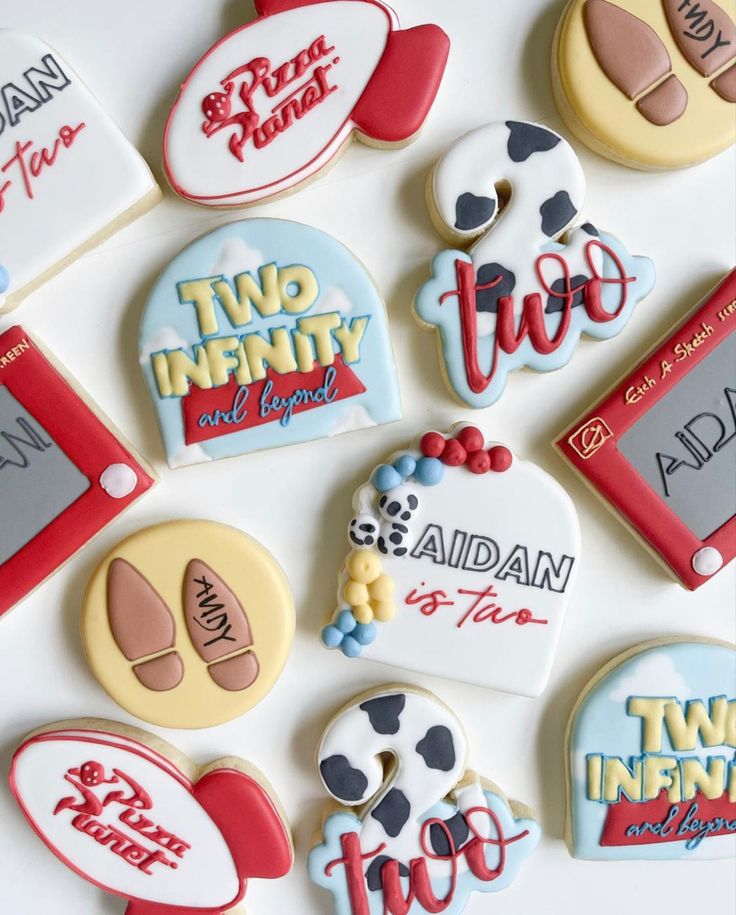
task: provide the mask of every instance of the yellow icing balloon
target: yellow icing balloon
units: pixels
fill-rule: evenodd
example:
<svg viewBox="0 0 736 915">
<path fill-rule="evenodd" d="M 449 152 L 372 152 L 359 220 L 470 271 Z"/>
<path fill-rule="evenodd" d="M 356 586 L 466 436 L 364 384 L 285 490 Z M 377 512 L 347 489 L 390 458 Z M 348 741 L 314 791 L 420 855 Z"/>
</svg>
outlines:
<svg viewBox="0 0 736 915">
<path fill-rule="evenodd" d="M 352 580 L 348 580 L 345 585 L 343 591 L 343 596 L 346 602 L 353 607 L 369 603 L 369 594 L 366 585 L 360 582 Z"/>
<path fill-rule="evenodd" d="M 372 598 L 379 601 L 391 601 L 395 589 L 395 585 L 393 580 L 389 575 L 382 574 L 370 584 L 369 591 Z"/>
<path fill-rule="evenodd" d="M 380 575 L 381 567 L 380 557 L 375 553 L 369 550 L 362 549 L 353 552 L 348 558 L 347 563 L 347 569 L 350 576 L 355 582 L 366 584 L 375 580 Z"/>
<path fill-rule="evenodd" d="M 379 600 L 377 601 L 373 601 L 372 605 L 375 618 L 383 623 L 393 618 L 396 612 L 396 605 L 391 601 L 385 601 Z"/>
<path fill-rule="evenodd" d="M 358 623 L 365 624 L 372 622 L 374 618 L 374 614 L 373 610 L 369 604 L 361 604 L 353 607 L 353 614 Z"/>
</svg>

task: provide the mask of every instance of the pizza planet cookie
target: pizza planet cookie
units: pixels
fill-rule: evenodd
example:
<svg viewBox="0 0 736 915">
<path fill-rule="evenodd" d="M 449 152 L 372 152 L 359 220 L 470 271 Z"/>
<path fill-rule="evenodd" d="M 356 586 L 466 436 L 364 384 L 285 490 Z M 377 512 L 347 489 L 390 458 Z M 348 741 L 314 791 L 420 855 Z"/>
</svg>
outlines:
<svg viewBox="0 0 736 915">
<path fill-rule="evenodd" d="M 557 105 L 568 127 L 580 140 L 600 154 L 628 166 L 650 170 L 682 168 L 711 158 L 736 142 L 736 8 L 731 0 L 723 0 L 722 5 L 712 0 L 571 0 L 564 12 L 555 37 L 552 66 L 553 86 Z"/>
<path fill-rule="evenodd" d="M 144 529 L 123 541 L 103 560 L 90 581 L 84 600 L 81 623 L 83 643 L 90 668 L 106 691 L 127 711 L 156 725 L 178 728 L 201 728 L 223 723 L 251 710 L 270 690 L 284 667 L 293 639 L 295 620 L 291 592 L 282 570 L 265 548 L 237 529 L 209 521 L 173 521 Z"/>
<path fill-rule="evenodd" d="M 88 250 L 156 204 L 162 195 L 145 162 L 64 58 L 37 37 L 7 29 L 0 29 L 0 254 L 0 313 L 11 309 L 36 288 Z"/>
<path fill-rule="evenodd" d="M 131 447 L 91 399 L 31 334 L 19 325 L 0 333 L 0 617 L 26 596 L 154 485 L 155 479 L 152 469 Z"/>
<path fill-rule="evenodd" d="M 199 767 L 171 745 L 143 731 L 109 721 L 89 718 L 47 725 L 27 736 L 13 755 L 9 787 L 33 831 L 62 862 L 98 888 L 127 900 L 126 915 L 226 915 L 245 915 L 241 905 L 250 878 L 275 879 L 289 873 L 294 859 L 289 826 L 271 787 L 256 768 L 237 757 L 225 757 Z"/>
<path fill-rule="evenodd" d="M 157 413 L 169 465 L 177 467 L 315 439 L 398 420 L 402 414 L 384 301 L 365 267 L 340 242 L 320 230 L 294 222 L 272 219 L 249 219 L 223 226 L 194 241 L 168 265 L 154 286 L 142 316 L 140 328 L 140 361 Z"/>
<path fill-rule="evenodd" d="M 567 840 L 572 856 L 592 860 L 689 860 L 736 857 L 736 645 L 707 639 L 659 639 L 637 646 L 613 659 L 586 687 L 573 710 L 566 736 L 568 792 Z"/>
<path fill-rule="evenodd" d="M 562 487 L 539 467 L 516 456 L 504 445 L 488 442 L 477 427 L 459 423 L 446 435 L 428 431 L 409 449 L 391 455 L 356 492 L 348 532 L 350 551 L 339 574 L 338 609 L 322 633 L 322 643 L 350 658 L 360 656 L 399 667 L 528 696 L 537 696 L 546 686 L 580 559 L 580 533 L 576 510 Z"/>
<path fill-rule="evenodd" d="M 664 565 L 669 573 L 691 591 L 701 587 L 736 557 L 736 310 L 736 270 L 732 270 L 681 323 L 662 340 L 599 401 L 574 422 L 556 443 L 562 454 Z"/>
<path fill-rule="evenodd" d="M 461 913 L 473 893 L 493 893 L 508 887 L 539 842 L 541 831 L 528 807 L 507 799 L 499 787 L 467 769 L 468 742 L 457 716 L 434 695 L 408 686 L 390 685 L 362 694 L 337 713 L 324 733 L 316 756 L 323 785 L 335 802 L 326 811 L 321 833 L 307 860 L 310 879 L 331 892 L 337 915 L 398 915 L 445 912 Z"/>
<path fill-rule="evenodd" d="M 421 327 L 436 332 L 442 374 L 451 393 L 462 405 L 479 408 L 489 406 L 501 398 L 509 373 L 523 366 L 543 373 L 562 368 L 572 357 L 582 335 L 604 341 L 623 331 L 637 304 L 654 288 L 655 272 L 650 259 L 631 255 L 618 239 L 588 222 L 578 223 L 585 193 L 585 179 L 580 161 L 570 145 L 558 133 L 538 124 L 511 120 L 487 124 L 461 137 L 437 163 L 427 185 L 428 204 L 437 229 L 451 246 L 433 258 L 430 279 L 423 284 L 414 301 L 414 313 Z"/>
<path fill-rule="evenodd" d="M 186 79 L 170 113 L 164 139 L 164 170 L 173 189 L 184 198 L 200 205 L 223 207 L 244 206 L 293 192 L 325 171 L 353 137 L 371 146 L 392 148 L 412 142 L 426 119 L 442 79 L 449 50 L 449 39 L 441 29 L 429 23 L 402 30 L 392 9 L 378 0 L 255 0 L 257 18 L 219 41 L 203 56 Z"/>
</svg>

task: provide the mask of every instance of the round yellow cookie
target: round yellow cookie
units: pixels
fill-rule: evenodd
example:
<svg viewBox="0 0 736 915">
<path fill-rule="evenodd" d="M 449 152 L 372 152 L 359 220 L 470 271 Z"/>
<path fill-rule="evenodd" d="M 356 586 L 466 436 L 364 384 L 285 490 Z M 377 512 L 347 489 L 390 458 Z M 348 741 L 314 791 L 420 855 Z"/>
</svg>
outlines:
<svg viewBox="0 0 736 915">
<path fill-rule="evenodd" d="M 202 728 L 226 722 L 250 710 L 269 692 L 284 667 L 293 639 L 295 624 L 294 604 L 286 577 L 277 562 L 265 548 L 239 530 L 215 522 L 184 519 L 147 528 L 122 541 L 100 564 L 88 584 L 81 613 L 82 639 L 89 666 L 103 688 L 128 712 L 154 724 L 174 728 Z"/>
<path fill-rule="evenodd" d="M 564 12 L 555 35 L 552 64 L 553 87 L 557 105 L 569 129 L 594 151 L 621 164 L 647 170 L 668 170 L 692 165 L 713 157 L 736 142 L 736 1 L 728 0 L 670 0 L 571 0 Z"/>
</svg>

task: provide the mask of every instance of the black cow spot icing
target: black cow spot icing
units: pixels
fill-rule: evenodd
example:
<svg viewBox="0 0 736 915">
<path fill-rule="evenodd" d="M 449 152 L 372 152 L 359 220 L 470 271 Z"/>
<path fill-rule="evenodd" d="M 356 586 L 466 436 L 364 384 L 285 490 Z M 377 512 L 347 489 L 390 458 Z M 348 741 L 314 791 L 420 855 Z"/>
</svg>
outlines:
<svg viewBox="0 0 736 915">
<path fill-rule="evenodd" d="M 465 192 L 458 197 L 456 203 L 456 219 L 455 228 L 461 231 L 467 231 L 477 228 L 490 220 L 495 213 L 496 203 L 494 199 L 482 196 L 477 196 L 469 192 Z"/>
<path fill-rule="evenodd" d="M 597 228 L 590 222 L 587 222 L 581 225 L 581 229 L 591 236 L 599 237 L 600 234 Z"/>
<path fill-rule="evenodd" d="M 407 498 L 407 504 L 411 510 L 415 510 L 418 505 L 418 501 L 417 497 L 413 494 L 409 494 Z"/>
<path fill-rule="evenodd" d="M 522 162 L 527 160 L 533 153 L 551 150 L 560 142 L 560 137 L 543 127 L 523 122 L 507 121 L 506 125 L 510 131 L 507 147 L 510 159 L 515 162 Z"/>
<path fill-rule="evenodd" d="M 444 821 L 445 825 L 449 831 L 452 838 L 454 849 L 451 849 L 448 837 L 443 827 L 436 823 L 431 825 L 429 831 L 430 842 L 434 851 L 438 855 L 448 857 L 455 851 L 460 849 L 469 836 L 469 828 L 465 819 L 459 812 L 452 817 Z"/>
<path fill-rule="evenodd" d="M 367 778 L 363 772 L 352 767 L 344 755 L 334 755 L 327 758 L 320 763 L 320 771 L 323 779 L 331 794 L 340 800 L 353 802 L 362 800 L 369 784 Z"/>
<path fill-rule="evenodd" d="M 388 836 L 394 838 L 400 834 L 410 815 L 410 803 L 402 791 L 392 787 L 371 813 L 371 816 L 380 822 Z"/>
<path fill-rule="evenodd" d="M 483 265 L 478 269 L 476 282 L 479 287 L 492 282 L 500 276 L 500 281 L 495 285 L 486 289 L 477 289 L 476 294 L 476 310 L 480 312 L 498 312 L 498 301 L 500 297 L 511 295 L 516 283 L 515 273 L 495 262 Z"/>
<path fill-rule="evenodd" d="M 588 281 L 588 277 L 584 275 L 575 275 L 570 280 L 570 288 L 578 290 L 572 295 L 572 306 L 573 308 L 584 304 L 585 285 Z M 565 306 L 565 299 L 561 296 L 549 295 L 545 311 L 546 313 L 550 313 L 562 311 Z M 552 283 L 550 288 L 557 293 L 564 293 L 566 286 L 566 282 L 564 278 L 559 278 Z"/>
<path fill-rule="evenodd" d="M 368 890 L 373 891 L 383 889 L 382 872 L 383 865 L 390 861 L 395 860 L 386 855 L 379 855 L 371 863 L 366 872 L 366 881 Z M 407 878 L 410 874 L 409 868 L 404 864 L 398 862 L 398 868 L 400 876 Z"/>
<path fill-rule="evenodd" d="M 540 206 L 542 219 L 542 230 L 547 236 L 552 237 L 558 234 L 575 217 L 577 210 L 573 204 L 567 191 L 559 191 Z"/>
<path fill-rule="evenodd" d="M 404 709 L 406 702 L 406 696 L 402 694 L 383 696 L 368 700 L 359 706 L 361 710 L 367 713 L 372 727 L 377 734 L 392 735 L 398 733 L 400 726 L 400 716 Z"/>
<path fill-rule="evenodd" d="M 446 772 L 451 770 L 455 765 L 456 757 L 453 739 L 450 730 L 444 726 L 434 726 L 429 728 L 425 736 L 416 746 L 416 751 L 423 757 L 428 768 L 441 770 Z"/>
</svg>

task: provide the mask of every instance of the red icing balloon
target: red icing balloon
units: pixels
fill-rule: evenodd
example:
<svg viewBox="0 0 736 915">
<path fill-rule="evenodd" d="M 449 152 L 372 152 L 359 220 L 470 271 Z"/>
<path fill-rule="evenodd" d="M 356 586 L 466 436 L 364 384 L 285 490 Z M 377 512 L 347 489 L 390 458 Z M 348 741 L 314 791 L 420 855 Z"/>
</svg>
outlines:
<svg viewBox="0 0 736 915">
<path fill-rule="evenodd" d="M 456 437 L 465 450 L 469 453 L 482 450 L 484 446 L 484 438 L 482 433 L 477 427 L 471 426 L 467 426 L 462 429 Z"/>
<path fill-rule="evenodd" d="M 489 471 L 491 467 L 491 459 L 489 453 L 483 450 L 476 450 L 469 454 L 466 463 L 471 472 L 478 474 L 483 474 Z"/>
<path fill-rule="evenodd" d="M 440 456 L 440 460 L 445 464 L 449 466 L 458 466 L 463 465 L 467 457 L 467 453 L 465 449 L 459 441 L 455 439 L 446 442 L 443 452 Z"/>
<path fill-rule="evenodd" d="M 504 446 L 499 445 L 491 448 L 488 453 L 490 460 L 490 469 L 494 472 L 504 472 L 510 468 L 512 461 L 512 455 L 509 449 Z"/>
<path fill-rule="evenodd" d="M 420 448 L 423 455 L 427 457 L 438 458 L 443 453 L 445 446 L 445 439 L 440 433 L 431 431 L 424 434 L 420 443 Z"/>
</svg>

